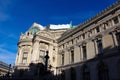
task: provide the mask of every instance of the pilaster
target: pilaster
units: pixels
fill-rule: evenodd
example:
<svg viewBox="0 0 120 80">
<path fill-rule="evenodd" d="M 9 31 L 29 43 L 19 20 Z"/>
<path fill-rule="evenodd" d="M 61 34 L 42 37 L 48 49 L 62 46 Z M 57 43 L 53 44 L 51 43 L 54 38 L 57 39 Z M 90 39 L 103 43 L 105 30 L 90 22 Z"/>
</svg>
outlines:
<svg viewBox="0 0 120 80">
<path fill-rule="evenodd" d="M 18 64 L 21 64 L 22 62 L 22 58 L 23 56 L 22 51 L 22 47 L 19 47 L 19 51 L 17 52 L 19 52 L 18 59 Z"/>
<path fill-rule="evenodd" d="M 117 44 L 117 39 L 115 34 L 117 33 L 115 32 L 110 32 L 111 37 L 112 36 L 114 48 L 115 47 L 119 44 Z"/>
<path fill-rule="evenodd" d="M 83 61 L 83 52 L 82 45 L 80 45 L 80 61 Z"/>
<path fill-rule="evenodd" d="M 49 52 L 48 50 L 49 54 L 48 52 L 49 58 L 48 64 L 51 64 L 53 67 L 53 62 L 51 61 L 53 57 L 53 45 L 49 44 L 48 47 Z"/>
<path fill-rule="evenodd" d="M 65 50 L 64 55 L 64 65 L 66 65 L 70 63 L 70 54 L 68 50 Z"/>
<path fill-rule="evenodd" d="M 74 46 L 74 61 L 75 63 L 80 61 L 80 50 L 79 46 L 75 45 L 77 46 Z"/>
<path fill-rule="evenodd" d="M 108 21 L 109 27 L 112 27 L 112 20 L 110 20 Z"/>
<path fill-rule="evenodd" d="M 30 45 L 29 49 L 30 47 L 29 51 L 30 50 L 28 54 L 27 63 L 30 64 L 31 63 L 32 53 L 31 54 L 32 50 L 32 47 Z"/>
<path fill-rule="evenodd" d="M 92 40 L 92 41 L 94 44 L 94 53 L 96 56 L 97 52 L 97 44 L 95 39 Z"/>
<path fill-rule="evenodd" d="M 32 59 L 31 61 L 34 63 L 36 63 L 37 59 L 37 54 L 39 54 L 39 41 L 37 40 L 36 39 L 33 45 L 33 48 Z"/>
</svg>

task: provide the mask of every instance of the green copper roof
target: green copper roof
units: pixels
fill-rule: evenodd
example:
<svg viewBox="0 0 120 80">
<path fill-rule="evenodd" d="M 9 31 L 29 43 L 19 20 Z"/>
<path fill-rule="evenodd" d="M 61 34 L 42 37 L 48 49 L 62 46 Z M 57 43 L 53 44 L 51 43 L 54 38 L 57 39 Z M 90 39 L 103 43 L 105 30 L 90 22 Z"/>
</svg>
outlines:
<svg viewBox="0 0 120 80">
<path fill-rule="evenodd" d="M 40 31 L 38 27 L 34 27 L 30 29 L 29 32 L 33 35 L 34 35 L 39 31 Z"/>
</svg>

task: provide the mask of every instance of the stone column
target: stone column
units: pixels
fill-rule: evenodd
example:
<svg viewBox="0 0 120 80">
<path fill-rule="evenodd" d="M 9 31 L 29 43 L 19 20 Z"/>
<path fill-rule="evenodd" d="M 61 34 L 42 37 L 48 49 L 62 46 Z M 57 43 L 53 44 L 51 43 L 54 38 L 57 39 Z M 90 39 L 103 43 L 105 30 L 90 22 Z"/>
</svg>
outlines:
<svg viewBox="0 0 120 80">
<path fill-rule="evenodd" d="M 57 58 L 56 56 L 57 63 L 56 64 L 57 66 L 61 66 L 62 62 L 62 60 L 61 53 L 57 53 Z"/>
<path fill-rule="evenodd" d="M 18 60 L 18 64 L 21 64 L 22 62 L 23 53 L 22 52 L 22 47 L 19 47 L 18 51 L 19 49 L 18 53 L 19 51 Z"/>
<path fill-rule="evenodd" d="M 99 26 L 100 30 L 101 33 L 103 31 L 104 23 Z"/>
<path fill-rule="evenodd" d="M 18 52 L 16 56 L 15 62 L 16 66 L 18 63 L 18 55 L 19 57 Z"/>
<path fill-rule="evenodd" d="M 97 32 L 95 27 L 94 30 L 94 34 L 98 33 Z"/>
<path fill-rule="evenodd" d="M 33 49 L 32 58 L 32 62 L 35 63 L 37 62 L 37 54 L 39 54 L 39 41 L 37 40 L 35 40 L 33 45 Z"/>
<path fill-rule="evenodd" d="M 54 66 L 53 62 L 51 61 L 53 57 L 53 45 L 51 44 L 48 45 L 48 48 L 49 52 L 48 50 L 49 54 L 48 53 L 49 56 L 48 64 L 52 64 L 50 65 Z"/>
<path fill-rule="evenodd" d="M 31 63 L 31 59 L 32 55 L 31 53 L 32 51 L 32 47 L 30 45 L 29 49 L 30 47 L 29 51 L 27 61 L 28 64 Z"/>
<path fill-rule="evenodd" d="M 79 38 L 78 42 L 82 41 L 82 36 L 83 35 L 79 36 Z"/>
<path fill-rule="evenodd" d="M 117 46 L 117 39 L 115 33 L 116 32 L 110 32 L 111 36 L 112 36 L 114 48 L 115 47 Z"/>
<path fill-rule="evenodd" d="M 79 62 L 80 60 L 80 51 L 79 46 L 76 45 L 74 48 L 74 62 Z"/>
<path fill-rule="evenodd" d="M 113 27 L 115 25 L 113 19 L 111 21 Z"/>
<path fill-rule="evenodd" d="M 79 58 L 80 56 L 80 61 L 82 61 L 82 49 L 80 45 L 79 46 L 80 55 Z"/>
<path fill-rule="evenodd" d="M 108 22 L 109 27 L 112 27 L 112 21 L 110 19 Z"/>
<path fill-rule="evenodd" d="M 83 46 L 81 44 L 80 49 L 80 61 L 83 61 L 83 49 L 82 48 Z"/>
<path fill-rule="evenodd" d="M 109 25 L 107 21 L 104 25 L 105 25 L 105 29 L 108 29 L 109 27 Z"/>
<path fill-rule="evenodd" d="M 68 50 L 65 50 L 64 55 L 64 65 L 66 65 L 70 63 L 70 55 Z"/>
<path fill-rule="evenodd" d="M 107 23 L 103 23 L 102 26 L 102 31 L 105 31 L 108 27 Z"/>
</svg>

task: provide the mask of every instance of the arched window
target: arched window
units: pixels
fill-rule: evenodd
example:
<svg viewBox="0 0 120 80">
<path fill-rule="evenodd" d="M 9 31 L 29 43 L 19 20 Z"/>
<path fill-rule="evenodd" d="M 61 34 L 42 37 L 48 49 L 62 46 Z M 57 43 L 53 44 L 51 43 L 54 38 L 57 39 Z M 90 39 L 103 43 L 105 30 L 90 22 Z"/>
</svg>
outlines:
<svg viewBox="0 0 120 80">
<path fill-rule="evenodd" d="M 86 66 L 88 65 L 83 65 L 83 80 L 90 80 L 90 72 L 88 67 Z"/>
<path fill-rule="evenodd" d="M 76 80 L 76 73 L 75 69 L 71 67 L 70 70 L 70 72 L 71 80 Z"/>
<path fill-rule="evenodd" d="M 102 62 L 101 61 L 98 65 L 98 80 L 109 80 L 108 67 Z"/>
</svg>

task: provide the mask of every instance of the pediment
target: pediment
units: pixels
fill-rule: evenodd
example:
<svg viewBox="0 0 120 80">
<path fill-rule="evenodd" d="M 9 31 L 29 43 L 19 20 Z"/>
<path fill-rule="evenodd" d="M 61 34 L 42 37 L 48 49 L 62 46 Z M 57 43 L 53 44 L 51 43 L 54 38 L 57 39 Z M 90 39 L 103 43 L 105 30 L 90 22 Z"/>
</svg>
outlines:
<svg viewBox="0 0 120 80">
<path fill-rule="evenodd" d="M 44 31 L 40 31 L 38 34 L 38 35 L 48 38 L 53 39 L 53 37 L 51 33 L 49 32 Z"/>
</svg>

